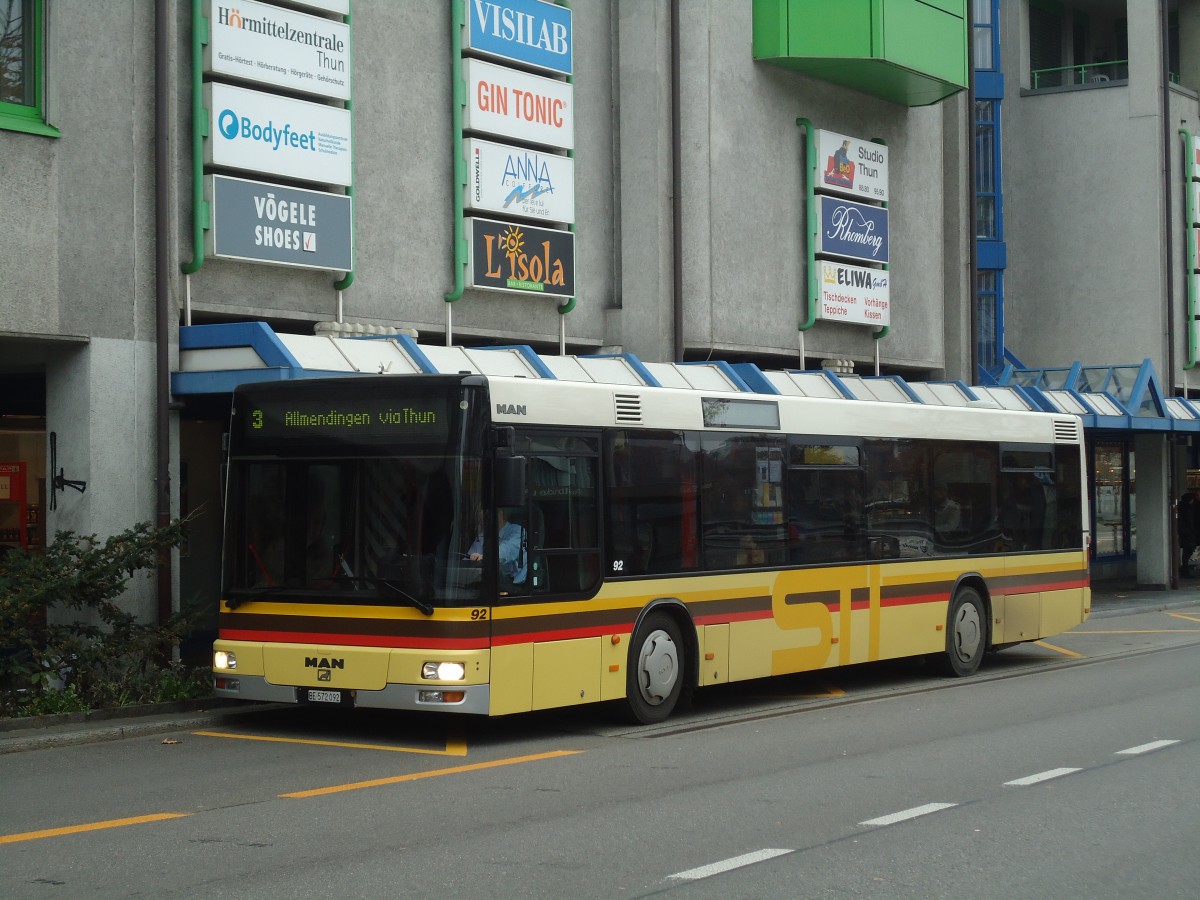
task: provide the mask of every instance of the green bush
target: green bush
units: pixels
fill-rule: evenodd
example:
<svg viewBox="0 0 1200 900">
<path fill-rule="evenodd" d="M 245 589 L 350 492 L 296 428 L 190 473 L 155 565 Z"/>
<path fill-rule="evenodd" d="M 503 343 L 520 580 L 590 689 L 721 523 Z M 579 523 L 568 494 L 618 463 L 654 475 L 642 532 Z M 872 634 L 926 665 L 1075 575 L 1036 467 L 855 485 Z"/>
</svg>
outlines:
<svg viewBox="0 0 1200 900">
<path fill-rule="evenodd" d="M 9 553 L 0 564 L 0 717 L 93 709 L 209 695 L 211 687 L 205 670 L 192 671 L 171 662 L 171 650 L 193 629 L 197 611 L 178 613 L 162 624 L 144 624 L 115 604 L 136 572 L 155 568 L 160 557 L 183 541 L 187 522 L 178 519 L 163 528 L 142 523 L 102 542 L 95 537 L 60 531 L 42 554 Z M 50 608 L 79 611 L 79 618 L 67 624 L 48 624 L 45 611 Z"/>
</svg>

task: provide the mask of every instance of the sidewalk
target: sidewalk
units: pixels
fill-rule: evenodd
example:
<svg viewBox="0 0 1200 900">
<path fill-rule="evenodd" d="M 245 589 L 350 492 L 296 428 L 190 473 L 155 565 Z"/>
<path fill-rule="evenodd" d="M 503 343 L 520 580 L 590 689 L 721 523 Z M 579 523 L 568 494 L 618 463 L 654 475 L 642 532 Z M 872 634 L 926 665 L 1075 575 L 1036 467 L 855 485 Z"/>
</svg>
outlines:
<svg viewBox="0 0 1200 900">
<path fill-rule="evenodd" d="M 1132 584 L 1103 583 L 1092 587 L 1092 618 L 1101 618 L 1193 606 L 1200 607 L 1200 576 L 1181 579 L 1180 587 L 1176 589 L 1143 588 Z"/>
<path fill-rule="evenodd" d="M 215 699 L 194 701 L 24 719 L 0 719 L 0 755 L 28 750 L 77 745 L 140 736 L 167 734 L 217 726 L 247 714 L 281 706 L 277 704 L 255 704 Z M 1200 608 L 1200 577 L 1184 579 L 1179 588 L 1162 590 L 1128 585 L 1106 584 L 1092 588 L 1092 618 L 1103 618 L 1189 607 Z"/>
</svg>

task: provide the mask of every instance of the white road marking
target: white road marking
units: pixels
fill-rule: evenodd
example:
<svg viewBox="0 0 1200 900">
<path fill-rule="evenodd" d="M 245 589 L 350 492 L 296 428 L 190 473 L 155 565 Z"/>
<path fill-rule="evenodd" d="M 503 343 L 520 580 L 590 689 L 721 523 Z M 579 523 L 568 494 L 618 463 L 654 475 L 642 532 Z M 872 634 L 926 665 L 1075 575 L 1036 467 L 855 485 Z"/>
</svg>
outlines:
<svg viewBox="0 0 1200 900">
<path fill-rule="evenodd" d="M 1172 745 L 1180 743 L 1180 740 L 1160 740 L 1118 751 L 1115 755 L 1135 755 L 1148 752 Z"/>
<path fill-rule="evenodd" d="M 1080 768 L 1062 767 L 1017 779 L 1003 783 L 1007 786 L 1025 786 L 1064 776 L 1081 770 Z"/>
<path fill-rule="evenodd" d="M 930 803 L 921 806 L 884 816 L 860 822 L 859 825 L 868 826 L 879 826 L 888 825 L 958 806 L 954 803 Z"/>
<path fill-rule="evenodd" d="M 672 879 L 683 880 L 696 880 L 712 876 L 794 852 L 790 849 L 763 849 L 668 876 Z"/>
</svg>

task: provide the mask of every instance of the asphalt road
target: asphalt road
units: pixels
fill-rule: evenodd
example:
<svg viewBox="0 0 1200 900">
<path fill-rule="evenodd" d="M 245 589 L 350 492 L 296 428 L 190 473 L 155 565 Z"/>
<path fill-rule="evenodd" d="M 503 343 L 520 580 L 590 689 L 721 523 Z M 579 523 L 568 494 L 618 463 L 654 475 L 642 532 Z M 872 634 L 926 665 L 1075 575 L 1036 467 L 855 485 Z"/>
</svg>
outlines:
<svg viewBox="0 0 1200 900">
<path fill-rule="evenodd" d="M 1193 897 L 1200 879 L 1195 843 L 1200 819 L 1200 605 L 1094 620 L 1064 636 L 994 654 L 974 679 L 942 680 L 917 663 L 868 666 L 702 692 L 694 709 L 651 729 L 614 724 L 603 707 L 488 721 L 378 712 L 260 709 L 149 735 L 0 754 L 0 896 L 171 897 L 845 897 Z"/>
</svg>

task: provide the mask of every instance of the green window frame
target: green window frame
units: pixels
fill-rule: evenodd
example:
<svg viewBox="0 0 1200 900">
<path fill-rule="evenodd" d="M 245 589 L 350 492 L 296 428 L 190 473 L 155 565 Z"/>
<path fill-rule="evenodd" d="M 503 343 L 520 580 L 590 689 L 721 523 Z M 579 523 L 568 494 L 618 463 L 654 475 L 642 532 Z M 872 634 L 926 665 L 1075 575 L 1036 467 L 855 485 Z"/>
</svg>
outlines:
<svg viewBox="0 0 1200 900">
<path fill-rule="evenodd" d="M 46 0 L 0 0 L 0 130 L 11 130 L 58 138 L 59 130 L 47 124 L 45 114 L 44 28 Z"/>
</svg>

